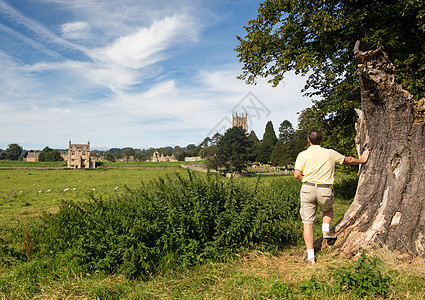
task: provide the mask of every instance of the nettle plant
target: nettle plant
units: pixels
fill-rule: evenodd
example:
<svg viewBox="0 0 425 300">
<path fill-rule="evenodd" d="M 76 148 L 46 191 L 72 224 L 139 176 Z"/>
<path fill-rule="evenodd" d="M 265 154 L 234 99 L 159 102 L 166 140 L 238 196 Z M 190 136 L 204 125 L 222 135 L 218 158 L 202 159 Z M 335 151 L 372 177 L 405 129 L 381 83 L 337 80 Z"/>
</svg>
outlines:
<svg viewBox="0 0 425 300">
<path fill-rule="evenodd" d="M 381 296 L 385 298 L 389 294 L 391 285 L 392 285 L 390 276 L 382 274 L 382 273 L 379 269 L 380 266 L 377 258 L 371 258 L 366 255 L 366 251 L 362 250 L 361 255 L 357 262 L 349 266 L 336 269 L 331 269 L 331 276 L 333 279 L 333 285 L 319 279 L 314 275 L 307 281 L 300 283 L 299 288 L 302 294 L 304 294 L 311 297 L 314 293 L 332 295 L 338 295 L 342 293 L 346 293 L 360 297 L 358 298 Z"/>
<path fill-rule="evenodd" d="M 187 177 L 177 175 L 177 179 L 165 177 L 142 185 L 135 189 L 128 189 L 124 195 L 109 199 L 92 197 L 90 201 L 79 202 L 63 201 L 57 213 L 43 215 L 42 224 L 32 236 L 38 237 L 33 241 L 51 254 L 71 256 L 79 265 L 89 271 L 102 270 L 109 273 L 122 273 L 131 278 L 172 271 L 181 268 L 189 267 L 208 261 L 221 259 L 225 255 L 253 247 L 260 247 L 265 250 L 273 252 L 297 241 L 300 237 L 301 230 L 298 225 L 298 186 L 280 179 L 269 186 L 262 185 L 259 180 L 256 185 L 248 185 L 213 174 L 201 177 L 189 172 Z"/>
<path fill-rule="evenodd" d="M 350 292 L 360 297 L 382 295 L 380 296 L 386 297 L 389 292 L 389 288 L 391 284 L 391 280 L 390 276 L 382 274 L 379 268 L 379 263 L 377 258 L 371 258 L 366 255 L 366 251 L 362 249 L 361 255 L 356 264 L 349 267 L 337 269 L 333 274 L 333 277 L 335 281 L 335 288 L 337 292 Z"/>
</svg>

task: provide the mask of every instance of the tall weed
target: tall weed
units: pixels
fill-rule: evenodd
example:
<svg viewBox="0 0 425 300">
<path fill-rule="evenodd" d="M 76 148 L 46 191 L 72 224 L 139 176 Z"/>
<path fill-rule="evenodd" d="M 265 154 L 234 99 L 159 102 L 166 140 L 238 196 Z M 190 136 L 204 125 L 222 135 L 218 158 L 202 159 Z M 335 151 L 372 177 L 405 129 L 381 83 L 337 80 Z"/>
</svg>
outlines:
<svg viewBox="0 0 425 300">
<path fill-rule="evenodd" d="M 360 297 L 380 295 L 384 297 L 388 295 L 391 284 L 391 278 L 387 275 L 382 274 L 378 267 L 380 262 L 375 258 L 369 258 L 366 254 L 365 250 L 363 250 L 359 259 L 356 264 L 347 268 L 338 268 L 333 274 L 335 281 L 335 288 L 338 293 L 348 291 Z"/>
<path fill-rule="evenodd" d="M 35 242 L 39 243 L 38 248 L 53 253 L 66 253 L 75 259 L 79 265 L 90 271 L 101 270 L 112 273 L 119 272 L 130 278 L 162 273 L 196 265 L 207 261 L 220 259 L 226 254 L 252 247 L 261 247 L 268 251 L 273 251 L 294 243 L 300 238 L 301 231 L 298 224 L 298 187 L 294 187 L 283 180 L 277 181 L 269 187 L 264 187 L 258 181 L 256 186 L 224 180 L 220 176 L 211 174 L 201 178 L 189 172 L 189 176 L 184 178 L 177 175 L 177 180 L 167 177 L 156 180 L 135 189 L 128 189 L 126 195 L 104 200 L 93 196 L 89 202 L 62 201 L 58 214 L 45 214 L 42 218 L 42 225 L 32 233 Z"/>
</svg>

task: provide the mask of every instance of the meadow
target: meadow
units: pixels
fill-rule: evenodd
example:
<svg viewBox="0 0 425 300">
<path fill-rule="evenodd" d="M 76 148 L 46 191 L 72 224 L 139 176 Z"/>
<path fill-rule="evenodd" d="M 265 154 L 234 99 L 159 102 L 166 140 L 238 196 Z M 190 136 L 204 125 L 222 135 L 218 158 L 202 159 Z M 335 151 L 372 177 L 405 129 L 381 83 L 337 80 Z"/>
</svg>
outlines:
<svg viewBox="0 0 425 300">
<path fill-rule="evenodd" d="M 0 169 L 0 298 L 7 299 L 215 299 L 349 299 L 358 298 L 425 299 L 421 284 L 425 278 L 424 260 L 400 261 L 383 249 L 371 251 L 363 259 L 356 262 L 326 253 L 319 254 L 319 265 L 306 267 L 302 262 L 303 246 L 296 204 L 299 184 L 292 176 L 243 177 L 230 180 L 220 176 L 188 171 L 175 165 L 159 168 L 156 164 L 132 169 L 122 168 L 87 170 L 48 169 Z M 337 175 L 335 219 L 341 217 L 352 201 L 354 174 L 339 171 Z M 343 284 L 353 279 L 350 274 L 357 276 L 363 285 L 373 288 L 356 289 Z M 142 246 L 138 251 L 149 258 L 138 257 L 136 251 L 116 256 L 120 246 L 132 249 Z M 275 199 L 286 199 L 286 208 L 277 207 Z M 157 240 L 153 245 L 140 241 L 153 232 L 158 236 L 148 236 L 146 241 Z M 314 226 L 316 235 L 320 234 L 320 221 Z M 220 219 L 219 225 L 209 223 L 210 219 Z M 143 223 L 137 223 L 138 215 L 143 215 Z M 131 232 L 127 228 L 138 228 L 137 232 Z M 215 207 L 215 203 L 221 203 L 221 210 Z M 104 227 L 97 224 L 114 224 Z M 119 227 L 128 222 L 128 227 Z M 165 248 L 174 250 L 165 253 Z"/>
</svg>

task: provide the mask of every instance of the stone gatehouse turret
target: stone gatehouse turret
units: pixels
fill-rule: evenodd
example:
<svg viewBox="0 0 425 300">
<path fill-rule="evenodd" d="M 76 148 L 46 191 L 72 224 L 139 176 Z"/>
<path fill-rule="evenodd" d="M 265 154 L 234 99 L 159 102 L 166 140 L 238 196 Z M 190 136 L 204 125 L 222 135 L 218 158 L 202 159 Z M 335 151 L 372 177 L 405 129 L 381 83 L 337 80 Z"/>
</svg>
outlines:
<svg viewBox="0 0 425 300">
<path fill-rule="evenodd" d="M 239 115 L 236 113 L 234 114 L 232 114 L 232 127 L 236 127 L 237 126 L 242 127 L 245 131 L 246 135 L 248 132 L 247 116 L 247 112 L 245 115 Z"/>
</svg>

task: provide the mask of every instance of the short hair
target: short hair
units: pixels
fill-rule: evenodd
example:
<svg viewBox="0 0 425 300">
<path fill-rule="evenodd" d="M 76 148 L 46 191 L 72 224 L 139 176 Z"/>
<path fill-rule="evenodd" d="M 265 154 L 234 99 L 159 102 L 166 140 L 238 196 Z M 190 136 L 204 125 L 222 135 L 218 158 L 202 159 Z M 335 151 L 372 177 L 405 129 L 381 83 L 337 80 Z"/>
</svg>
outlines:
<svg viewBox="0 0 425 300">
<path fill-rule="evenodd" d="M 308 133 L 308 138 L 313 145 L 320 145 L 320 144 L 322 141 L 322 133 L 320 131 L 316 130 L 311 130 L 309 134 Z"/>
</svg>

